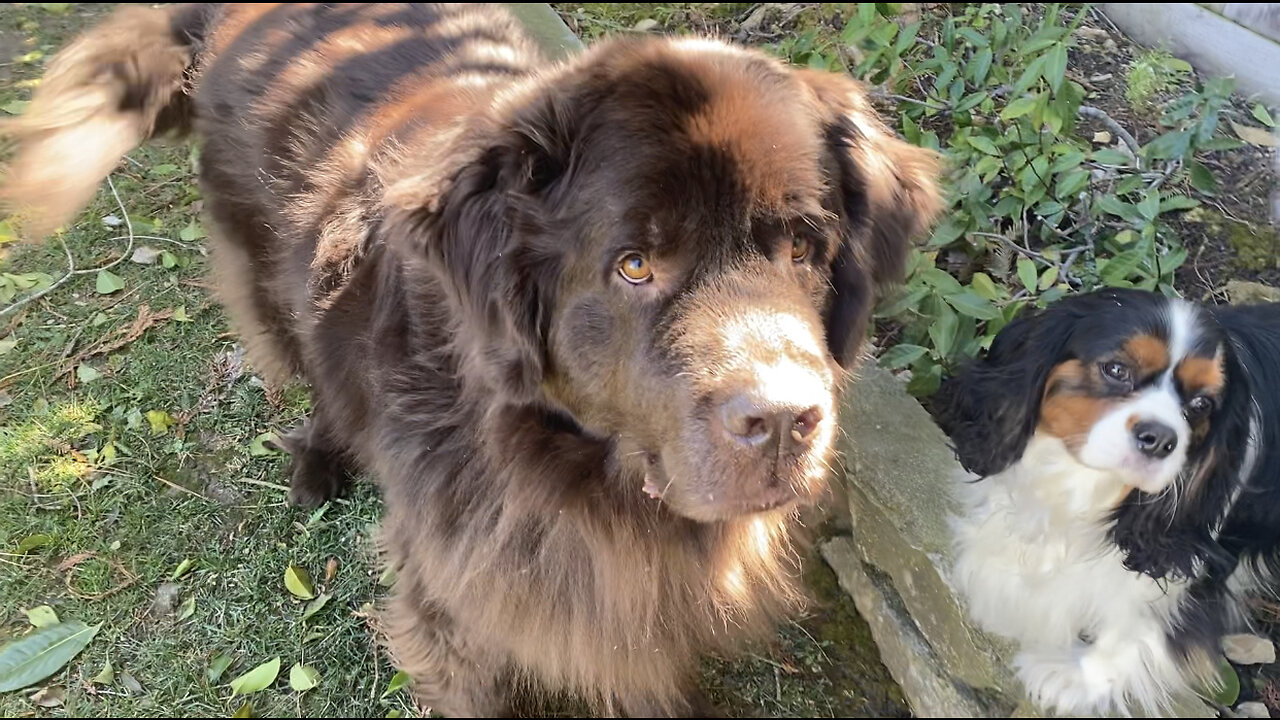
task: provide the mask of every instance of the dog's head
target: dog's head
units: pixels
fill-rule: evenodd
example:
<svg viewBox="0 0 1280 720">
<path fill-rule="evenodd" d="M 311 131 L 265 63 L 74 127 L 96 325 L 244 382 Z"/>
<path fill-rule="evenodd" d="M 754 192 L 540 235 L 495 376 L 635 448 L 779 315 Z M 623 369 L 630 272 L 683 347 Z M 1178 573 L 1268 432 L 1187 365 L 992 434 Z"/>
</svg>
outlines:
<svg viewBox="0 0 1280 720">
<path fill-rule="evenodd" d="M 1028 473 L 1078 470 L 1095 484 L 1091 511 L 1110 522 L 1109 535 L 1124 553 L 1126 566 L 1157 578 L 1169 575 L 1191 576 L 1220 561 L 1228 571 L 1235 563 L 1219 541 L 1219 533 L 1241 532 L 1228 522 L 1234 504 L 1253 501 L 1239 495 L 1250 481 L 1240 473 L 1273 474 L 1277 455 L 1265 447 L 1277 436 L 1270 390 L 1277 376 L 1274 351 L 1250 351 L 1249 333 L 1274 333 L 1267 308 L 1236 322 L 1245 328 L 1222 325 L 1220 314 L 1202 306 L 1144 291 L 1111 289 L 1069 297 L 1040 312 L 1027 314 L 1000 331 L 987 356 L 944 384 L 936 399 L 939 423 L 950 436 L 964 468 L 986 477 L 1026 459 Z M 1043 441 L 1053 457 L 1023 458 L 1032 437 Z"/>
<path fill-rule="evenodd" d="M 1063 299 L 1046 310 L 1019 318 L 1001 331 L 986 358 L 946 384 L 939 396 L 940 422 L 950 434 L 965 467 L 983 476 L 1000 472 L 1019 459 L 1033 433 L 1059 439 L 1073 458 L 1084 467 L 1112 473 L 1118 482 L 1151 494 L 1162 493 L 1197 457 L 1211 431 L 1226 392 L 1228 347 L 1224 333 L 1206 312 L 1192 304 L 1141 291 L 1105 290 Z"/>
<path fill-rule="evenodd" d="M 572 64 L 495 97 L 492 112 L 459 132 L 456 152 L 388 193 L 409 243 L 448 289 L 464 324 L 459 333 L 464 373 L 516 403 L 539 404 L 569 416 L 586 433 L 612 440 L 625 473 L 679 514 L 701 521 L 724 519 L 812 498 L 820 487 L 835 429 L 835 397 L 842 374 L 858 356 L 876 286 L 899 279 L 910 236 L 926 227 L 939 208 L 934 154 L 899 141 L 877 120 L 856 84 L 842 76 L 788 68 L 762 54 L 706 40 L 634 39 L 603 43 Z"/>
</svg>

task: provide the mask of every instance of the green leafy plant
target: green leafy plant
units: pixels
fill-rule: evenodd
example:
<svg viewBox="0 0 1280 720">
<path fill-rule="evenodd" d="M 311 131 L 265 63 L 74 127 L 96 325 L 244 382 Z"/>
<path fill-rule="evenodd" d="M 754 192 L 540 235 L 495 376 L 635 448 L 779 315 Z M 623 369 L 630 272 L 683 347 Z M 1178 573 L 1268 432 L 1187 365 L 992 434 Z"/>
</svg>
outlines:
<svg viewBox="0 0 1280 720">
<path fill-rule="evenodd" d="M 1175 89 L 1181 81 L 1191 73 L 1192 69 L 1190 64 L 1163 51 L 1156 50 L 1144 52 L 1129 65 L 1126 76 L 1125 94 L 1130 106 L 1137 110 L 1145 109 L 1157 96 Z"/>
<path fill-rule="evenodd" d="M 949 205 L 928 241 L 912 252 L 905 285 L 877 308 L 877 318 L 888 341 L 879 361 L 883 367 L 911 370 L 910 392 L 922 397 L 934 392 L 944 374 L 988 346 L 997 332 L 1028 306 L 1045 306 L 1069 292 L 1103 286 L 1132 286 L 1174 294 L 1173 277 L 1188 255 L 1167 227 L 1165 214 L 1197 207 L 1193 194 L 1213 192 L 1213 176 L 1198 158 L 1205 153 L 1234 147 L 1239 141 L 1218 136 L 1218 121 L 1231 90 L 1230 81 L 1214 80 L 1197 86 L 1159 109 L 1162 134 L 1143 146 L 1104 112 L 1086 104 L 1086 90 L 1067 70 L 1084 10 L 1055 5 L 982 4 L 955 6 L 954 14 L 900 24 L 882 4 L 861 3 L 852 9 L 837 40 L 815 32 L 780 43 L 776 50 L 798 64 L 846 70 L 874 86 L 873 98 L 896 103 L 903 136 L 912 143 L 944 152 L 948 160 Z M 1084 123 L 1105 128 L 1106 136 L 1085 132 Z M 1116 144 L 1092 141 L 1110 136 Z"/>
</svg>

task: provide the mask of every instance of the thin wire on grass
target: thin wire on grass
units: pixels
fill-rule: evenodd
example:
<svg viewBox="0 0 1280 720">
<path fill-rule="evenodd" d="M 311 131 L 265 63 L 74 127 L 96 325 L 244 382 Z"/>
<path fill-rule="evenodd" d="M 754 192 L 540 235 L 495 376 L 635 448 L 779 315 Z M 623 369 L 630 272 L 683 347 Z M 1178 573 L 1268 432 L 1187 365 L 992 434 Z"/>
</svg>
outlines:
<svg viewBox="0 0 1280 720">
<path fill-rule="evenodd" d="M 74 276 L 95 273 L 114 268 L 131 256 L 136 238 L 131 219 L 117 190 L 110 176 L 107 176 L 107 183 L 125 223 L 128 234 L 114 237 L 111 242 L 126 238 L 128 242 L 124 253 L 110 263 L 97 267 L 77 270 L 71 253 L 62 236 L 58 238 L 66 254 L 68 265 L 66 273 L 47 287 L 12 303 L 0 310 L 0 317 L 15 311 L 49 294 L 64 284 Z"/>
</svg>

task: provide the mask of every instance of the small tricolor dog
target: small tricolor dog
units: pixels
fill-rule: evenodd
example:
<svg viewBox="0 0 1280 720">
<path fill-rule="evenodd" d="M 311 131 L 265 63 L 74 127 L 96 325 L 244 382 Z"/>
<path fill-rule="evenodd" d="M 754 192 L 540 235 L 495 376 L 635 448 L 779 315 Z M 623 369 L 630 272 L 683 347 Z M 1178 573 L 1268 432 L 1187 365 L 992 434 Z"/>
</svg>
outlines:
<svg viewBox="0 0 1280 720">
<path fill-rule="evenodd" d="M 1221 635 L 1246 623 L 1243 598 L 1275 576 L 1280 529 L 1280 305 L 1209 307 L 1141 291 L 1112 289 L 1071 297 L 1013 322 L 998 335 L 986 357 L 942 386 L 938 416 L 966 469 L 982 478 L 962 487 L 962 512 L 956 523 L 957 558 L 953 573 L 972 615 L 984 628 L 1019 642 L 1016 670 L 1029 695 L 1047 709 L 1074 714 L 1169 710 L 1175 699 L 1213 685 Z"/>
</svg>

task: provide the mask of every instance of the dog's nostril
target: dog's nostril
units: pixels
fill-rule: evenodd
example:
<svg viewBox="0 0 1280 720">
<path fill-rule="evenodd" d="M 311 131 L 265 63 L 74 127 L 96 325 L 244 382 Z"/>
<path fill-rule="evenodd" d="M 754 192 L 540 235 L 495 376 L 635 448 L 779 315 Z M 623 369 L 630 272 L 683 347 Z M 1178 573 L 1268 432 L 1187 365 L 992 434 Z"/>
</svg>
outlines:
<svg viewBox="0 0 1280 720">
<path fill-rule="evenodd" d="M 773 433 L 773 428 L 769 420 L 768 413 L 749 397 L 743 394 L 732 398 L 723 405 L 721 409 L 723 424 L 727 433 L 740 443 L 752 446 L 759 445 L 769 440 Z"/>
<path fill-rule="evenodd" d="M 791 428 L 791 437 L 793 441 L 798 443 L 807 441 L 814 435 L 822 418 L 822 411 L 815 406 L 796 415 Z"/>
<path fill-rule="evenodd" d="M 762 441 L 770 435 L 770 429 L 765 419 L 758 417 L 747 417 L 744 423 L 745 427 L 745 431 L 740 433 L 743 438 L 754 443 Z"/>
<path fill-rule="evenodd" d="M 759 401 L 749 395 L 739 395 L 726 402 L 721 409 L 724 428 L 732 438 L 743 445 L 756 446 L 782 441 L 790 445 L 801 445 L 812 439 L 823 418 L 822 412 L 817 406 L 802 410 Z"/>
<path fill-rule="evenodd" d="M 1134 425 L 1133 434 L 1139 451 L 1145 455 L 1157 459 L 1164 459 L 1173 453 L 1177 446 L 1177 435 L 1174 429 L 1162 423 L 1151 421 L 1144 421 Z"/>
</svg>

